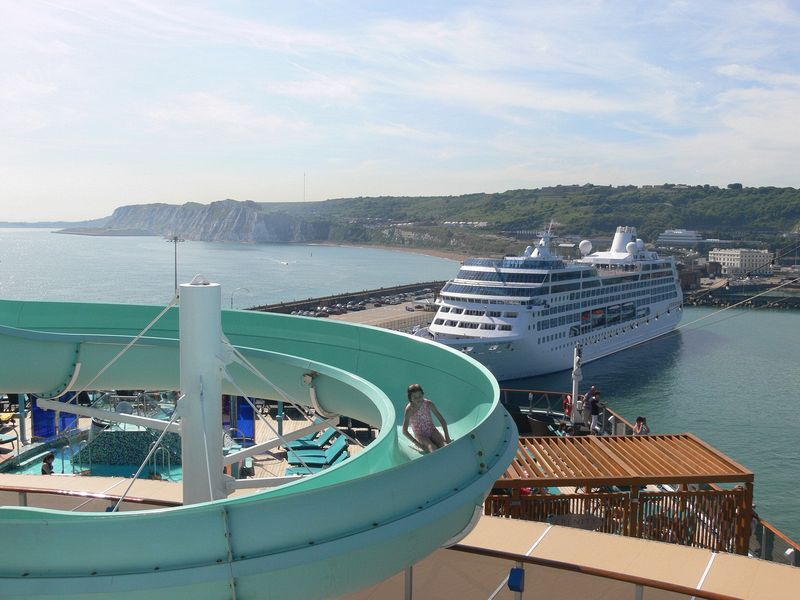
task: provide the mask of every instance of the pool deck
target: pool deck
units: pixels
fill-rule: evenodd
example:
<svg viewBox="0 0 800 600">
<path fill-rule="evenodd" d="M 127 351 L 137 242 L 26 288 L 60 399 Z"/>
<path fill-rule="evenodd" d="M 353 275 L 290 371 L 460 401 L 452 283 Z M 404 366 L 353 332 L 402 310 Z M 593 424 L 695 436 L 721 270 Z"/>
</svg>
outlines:
<svg viewBox="0 0 800 600">
<path fill-rule="evenodd" d="M 28 506 L 82 512 L 102 512 L 124 493 L 131 479 L 124 477 L 108 477 L 64 475 L 14 474 L 0 473 L 0 506 L 18 506 L 24 501 Z M 182 504 L 183 490 L 181 482 L 145 479 L 136 479 L 127 495 L 138 501 L 124 504 L 120 510 L 136 510 L 160 508 L 166 505 L 178 505 Z M 274 452 L 261 454 L 254 457 L 253 464 L 256 478 L 280 477 L 284 475 L 288 465 L 285 452 L 281 447 Z M 273 406 L 271 412 L 256 418 L 256 442 L 262 442 L 274 437 L 273 429 L 277 429 L 277 421 L 273 418 L 274 412 Z M 308 420 L 286 417 L 283 421 L 283 432 L 287 434 L 309 424 Z M 6 444 L 0 457 L 0 464 L 17 456 L 11 444 Z M 362 451 L 360 444 L 350 442 L 347 449 L 352 457 Z M 233 491 L 232 496 L 242 496 L 259 492 L 258 488 Z M 65 492 L 60 494 L 37 494 L 35 490 L 57 490 Z M 89 427 L 90 420 L 82 417 L 80 423 L 82 429 Z M 25 430 L 30 431 L 30 418 L 28 417 Z M 363 439 L 365 431 L 358 431 L 357 436 Z M 25 453 L 30 446 L 23 445 L 20 450 Z"/>
</svg>

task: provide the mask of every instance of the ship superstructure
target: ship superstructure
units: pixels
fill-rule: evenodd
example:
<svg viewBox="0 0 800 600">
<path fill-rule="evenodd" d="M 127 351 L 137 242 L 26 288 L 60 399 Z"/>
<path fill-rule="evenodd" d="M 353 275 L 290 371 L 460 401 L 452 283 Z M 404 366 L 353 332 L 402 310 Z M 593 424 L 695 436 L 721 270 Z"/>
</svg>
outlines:
<svg viewBox="0 0 800 600">
<path fill-rule="evenodd" d="M 592 243 L 586 240 L 580 243 L 581 258 L 568 261 L 550 252 L 551 231 L 544 232 L 535 247 L 528 246 L 522 256 L 499 259 L 472 258 L 464 262 L 456 277 L 441 289 L 437 314 L 426 332 L 437 341 L 463 351 L 486 365 L 498 379 L 505 380 L 539 375 L 571 368 L 574 345 L 582 344 L 584 362 L 595 360 L 674 330 L 681 317 L 682 295 L 674 259 L 646 250 L 634 227 L 617 227 L 610 250 L 592 253 Z"/>
</svg>

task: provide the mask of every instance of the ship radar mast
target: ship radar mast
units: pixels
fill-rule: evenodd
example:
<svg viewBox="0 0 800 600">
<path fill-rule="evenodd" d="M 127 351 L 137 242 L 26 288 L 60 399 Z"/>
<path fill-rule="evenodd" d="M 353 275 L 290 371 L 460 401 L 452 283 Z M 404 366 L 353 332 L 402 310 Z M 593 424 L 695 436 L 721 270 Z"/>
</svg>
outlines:
<svg viewBox="0 0 800 600">
<path fill-rule="evenodd" d="M 534 257 L 535 258 L 550 258 L 552 255 L 550 251 L 550 246 L 553 235 L 552 230 L 555 223 L 552 219 L 547 228 L 541 234 L 540 240 L 530 253 L 526 250 L 525 255 Z"/>
</svg>

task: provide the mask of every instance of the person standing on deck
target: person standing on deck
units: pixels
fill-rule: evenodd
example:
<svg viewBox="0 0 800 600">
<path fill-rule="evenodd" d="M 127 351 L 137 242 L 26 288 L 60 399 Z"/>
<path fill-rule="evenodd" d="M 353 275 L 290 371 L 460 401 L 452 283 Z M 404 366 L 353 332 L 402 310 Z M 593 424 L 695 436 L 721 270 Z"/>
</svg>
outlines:
<svg viewBox="0 0 800 600">
<path fill-rule="evenodd" d="M 650 433 L 650 429 L 646 422 L 646 418 L 642 416 L 637 416 L 635 424 L 633 430 L 633 435 L 647 435 Z"/>
<path fill-rule="evenodd" d="M 592 395 L 589 401 L 589 407 L 591 418 L 590 433 L 600 433 L 599 417 L 600 413 L 600 405 L 599 394 L 594 394 L 596 395 Z"/>
</svg>

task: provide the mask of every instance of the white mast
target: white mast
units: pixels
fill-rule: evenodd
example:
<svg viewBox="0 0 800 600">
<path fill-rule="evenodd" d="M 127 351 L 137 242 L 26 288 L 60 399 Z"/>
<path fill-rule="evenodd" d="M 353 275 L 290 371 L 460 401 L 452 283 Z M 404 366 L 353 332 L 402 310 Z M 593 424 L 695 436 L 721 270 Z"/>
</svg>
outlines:
<svg viewBox="0 0 800 600">
<path fill-rule="evenodd" d="M 208 282 L 200 276 L 196 276 L 190 284 L 180 284 L 180 387 L 184 397 L 180 404 L 183 483 L 183 501 L 186 505 L 224 498 L 227 494 L 223 475 L 221 393 L 222 368 L 221 285 Z"/>
</svg>

